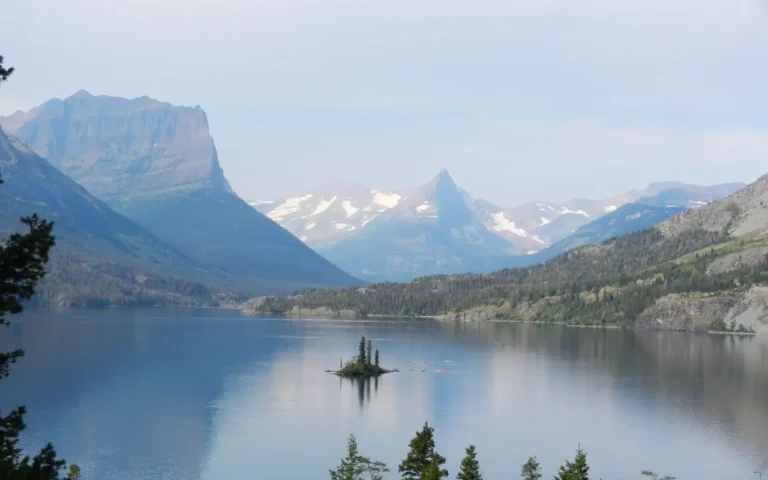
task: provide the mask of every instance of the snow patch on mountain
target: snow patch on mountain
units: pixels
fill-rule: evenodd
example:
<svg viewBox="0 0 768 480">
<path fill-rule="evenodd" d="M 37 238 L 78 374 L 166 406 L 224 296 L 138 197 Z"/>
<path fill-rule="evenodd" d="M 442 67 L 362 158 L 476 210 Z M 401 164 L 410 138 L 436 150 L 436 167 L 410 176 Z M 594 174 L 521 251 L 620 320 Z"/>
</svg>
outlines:
<svg viewBox="0 0 768 480">
<path fill-rule="evenodd" d="M 497 232 L 507 232 L 512 233 L 519 236 L 526 237 L 528 236 L 527 232 L 521 228 L 517 228 L 514 221 L 510 221 L 506 216 L 504 212 L 499 212 L 491 214 L 491 216 L 494 221 L 492 228 Z"/>
<path fill-rule="evenodd" d="M 569 209 L 566 207 L 561 207 L 561 211 L 559 212 L 563 215 L 568 214 L 576 214 L 584 216 L 587 218 L 591 218 L 589 214 L 583 210 L 573 210 Z"/>
<path fill-rule="evenodd" d="M 308 194 L 303 196 L 289 198 L 268 213 L 268 217 L 274 221 L 278 221 L 287 216 L 299 210 L 301 203 L 313 197 L 313 194 Z"/>
<path fill-rule="evenodd" d="M 334 222 L 334 225 L 337 230 L 352 231 L 356 229 L 357 227 L 355 226 L 340 222 Z"/>
<path fill-rule="evenodd" d="M 313 213 L 309 215 L 311 216 L 315 216 L 320 214 L 324 212 L 336 201 L 338 197 L 334 195 L 330 200 L 326 201 L 327 200 L 322 200 L 317 206 Z"/>
<path fill-rule="evenodd" d="M 315 222 L 309 222 L 305 227 L 305 229 L 306 231 L 311 230 L 314 228 L 315 228 L 316 224 Z"/>
<path fill-rule="evenodd" d="M 349 218 L 356 214 L 358 212 L 358 208 L 353 205 L 350 201 L 346 200 L 342 202 L 341 206 L 344 211 L 346 214 L 347 218 Z"/>
<path fill-rule="evenodd" d="M 540 226 L 543 226 L 548 224 L 552 221 L 545 217 L 541 217 L 541 221 Z"/>
<path fill-rule="evenodd" d="M 416 208 L 416 211 L 420 213 L 421 213 L 430 209 L 430 205 L 428 202 L 424 202 Z"/>
<path fill-rule="evenodd" d="M 375 190 L 370 191 L 373 195 L 373 203 L 384 207 L 388 209 L 397 206 L 402 198 L 399 194 L 391 192 L 388 193 Z"/>
<path fill-rule="evenodd" d="M 615 211 L 618 207 L 615 205 L 609 205 L 604 208 L 604 212 L 606 213 L 610 213 Z"/>
</svg>

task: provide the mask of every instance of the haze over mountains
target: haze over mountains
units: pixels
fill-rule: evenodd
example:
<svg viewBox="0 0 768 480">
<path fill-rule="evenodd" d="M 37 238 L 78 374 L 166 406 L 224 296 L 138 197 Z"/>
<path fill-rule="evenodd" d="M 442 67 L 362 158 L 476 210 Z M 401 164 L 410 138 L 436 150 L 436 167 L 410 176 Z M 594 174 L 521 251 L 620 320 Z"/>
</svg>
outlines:
<svg viewBox="0 0 768 480">
<path fill-rule="evenodd" d="M 664 191 L 639 203 L 627 204 L 576 232 L 574 239 L 607 232 L 623 234 L 603 243 L 560 252 L 550 262 L 526 268 L 509 268 L 483 275 L 467 274 L 428 276 L 406 283 L 381 283 L 331 292 L 319 289 L 291 297 L 258 299 L 248 303 L 245 310 L 255 313 L 365 315 L 424 315 L 463 320 L 485 320 L 489 319 L 598 325 L 622 325 L 636 328 L 737 333 L 768 333 L 768 231 L 768 179 L 767 175 L 728 196 L 695 209 L 653 205 L 671 198 L 684 201 L 679 192 L 669 195 Z M 647 225 L 675 212 L 679 212 L 647 228 L 638 231 L 631 224 L 648 217 Z"/>
<path fill-rule="evenodd" d="M 350 273 L 363 279 L 400 281 L 437 273 L 486 272 L 510 266 L 522 266 L 547 260 L 568 249 L 599 242 L 655 224 L 687 208 L 694 208 L 724 197 L 744 186 L 737 183 L 708 186 L 689 185 L 676 182 L 662 182 L 651 184 L 645 189 L 602 200 L 577 199 L 558 203 L 538 201 L 511 208 L 503 208 L 476 197 L 457 186 L 446 170 L 423 186 L 396 192 L 384 192 L 359 185 L 351 185 L 337 180 L 305 194 L 275 201 L 255 201 L 250 204 L 263 212 Z"/>
<path fill-rule="evenodd" d="M 232 192 L 220 166 L 205 114 L 201 108 L 177 107 L 144 97 L 130 100 L 105 96 L 95 96 L 82 91 L 64 100 L 54 99 L 25 113 L 17 113 L 0 121 L 0 125 L 13 129 L 20 140 L 117 211 L 141 225 L 188 258 L 222 272 L 244 288 L 269 292 L 289 291 L 296 287 L 314 285 L 337 286 L 353 284 L 357 281 L 313 251 L 281 227 L 250 207 Z"/>
<path fill-rule="evenodd" d="M 221 167 L 204 110 L 199 107 L 179 107 L 145 97 L 129 99 L 92 95 L 82 90 L 64 100 L 53 99 L 33 109 L 0 118 L 0 126 L 19 137 L 18 147 L 31 154 L 32 150 L 104 202 L 110 215 L 138 228 L 177 255 L 173 260 L 151 253 L 157 272 L 169 272 L 191 282 L 203 281 L 207 295 L 235 290 L 257 293 L 279 293 L 306 286 L 344 286 L 366 281 L 386 280 L 401 281 L 438 273 L 484 272 L 545 261 L 568 249 L 595 243 L 658 223 L 683 209 L 697 207 L 726 196 L 743 185 L 729 184 L 705 187 L 664 181 L 608 199 L 557 202 L 537 201 L 509 208 L 492 204 L 460 188 L 445 170 L 424 185 L 397 191 L 384 191 L 333 179 L 313 192 L 285 199 L 244 202 L 232 191 Z M 21 192 L 14 201 L 36 202 Z M 83 208 L 65 202 L 64 209 Z M 115 238 L 129 238 L 116 230 Z M 39 189 L 54 188 L 42 182 Z"/>
</svg>

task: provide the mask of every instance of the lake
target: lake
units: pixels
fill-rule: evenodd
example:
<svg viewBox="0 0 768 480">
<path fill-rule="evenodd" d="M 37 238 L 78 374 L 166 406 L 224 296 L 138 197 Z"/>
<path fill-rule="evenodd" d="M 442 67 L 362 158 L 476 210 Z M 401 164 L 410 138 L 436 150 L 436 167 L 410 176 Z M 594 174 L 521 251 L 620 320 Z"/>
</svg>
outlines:
<svg viewBox="0 0 768 480">
<path fill-rule="evenodd" d="M 426 420 L 435 427 L 437 450 L 448 459 L 449 476 L 454 479 L 466 445 L 475 444 L 486 480 L 518 478 L 521 463 L 536 454 L 548 479 L 579 445 L 586 451 L 594 479 L 639 479 L 643 468 L 684 479 L 749 479 L 768 451 L 768 338 L 606 330 L 545 325 L 487 323 L 464 324 L 414 320 L 364 321 L 263 319 L 242 317 L 237 311 L 209 309 L 118 309 L 51 313 L 36 310 L 12 318 L 12 328 L 0 332 L 0 351 L 22 346 L 27 354 L 0 385 L 0 409 L 23 404 L 29 407 L 24 445 L 38 449 L 51 440 L 63 457 L 82 466 L 84 480 L 253 479 L 325 479 L 345 453 L 347 435 L 356 434 L 362 454 L 386 462 L 395 473 L 406 452 L 409 441 Z M 401 370 L 365 384 L 353 383 L 323 372 L 355 354 L 360 335 L 370 337 L 382 354 L 382 366 Z"/>
</svg>

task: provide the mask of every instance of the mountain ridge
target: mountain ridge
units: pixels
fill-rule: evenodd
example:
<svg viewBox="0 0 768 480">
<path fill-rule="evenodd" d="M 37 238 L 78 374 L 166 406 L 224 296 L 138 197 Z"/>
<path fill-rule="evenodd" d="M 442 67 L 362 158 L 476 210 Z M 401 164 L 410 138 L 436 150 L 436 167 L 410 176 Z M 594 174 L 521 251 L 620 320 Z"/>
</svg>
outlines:
<svg viewBox="0 0 768 480">
<path fill-rule="evenodd" d="M 38 154 L 50 156 L 53 165 L 102 199 L 118 212 L 127 216 L 191 258 L 239 278 L 238 282 L 251 282 L 268 291 L 280 292 L 302 286 L 344 286 L 360 282 L 336 267 L 277 224 L 249 206 L 232 191 L 219 163 L 217 151 L 208 128 L 207 116 L 201 107 L 178 107 L 146 97 L 133 99 L 105 96 L 94 96 L 84 90 L 64 99 L 47 101 L 16 130 L 19 138 Z"/>
</svg>

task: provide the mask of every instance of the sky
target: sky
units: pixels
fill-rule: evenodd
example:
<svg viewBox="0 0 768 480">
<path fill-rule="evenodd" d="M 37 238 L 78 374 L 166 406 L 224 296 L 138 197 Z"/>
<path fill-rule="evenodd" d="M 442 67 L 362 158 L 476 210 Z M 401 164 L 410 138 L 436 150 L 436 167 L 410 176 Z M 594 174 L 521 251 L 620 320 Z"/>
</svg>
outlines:
<svg viewBox="0 0 768 480">
<path fill-rule="evenodd" d="M 603 198 L 662 179 L 708 184 L 730 181 L 751 181 L 768 171 L 768 0 L 310 0 L 133 0 L 127 3 L 96 0 L 1 0 L 0 54 L 17 70 L 0 91 L 0 114 L 7 114 L 85 89 L 92 93 L 128 97 L 148 96 L 176 104 L 204 107 L 224 170 L 234 189 L 246 200 L 272 199 L 309 191 L 333 177 L 386 190 L 423 184 L 445 167 L 463 189 L 505 207 L 534 199 L 556 201 L 574 197 Z"/>
</svg>

